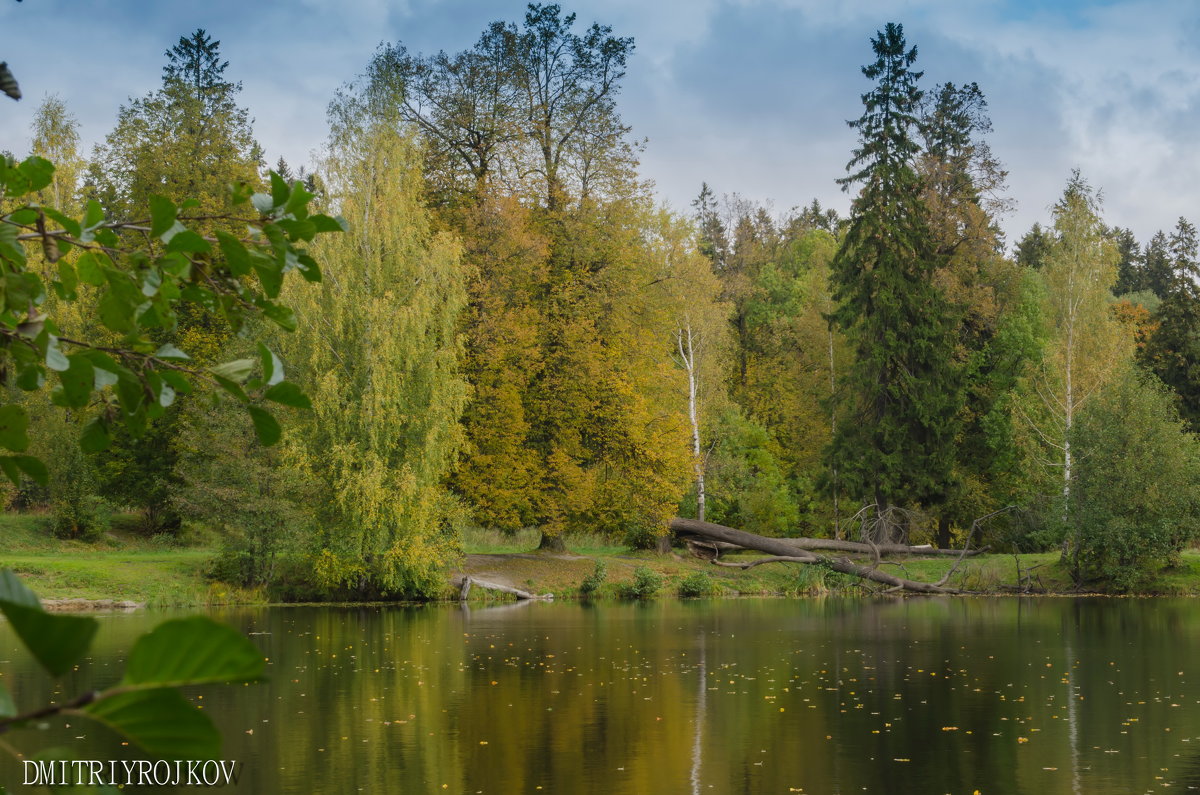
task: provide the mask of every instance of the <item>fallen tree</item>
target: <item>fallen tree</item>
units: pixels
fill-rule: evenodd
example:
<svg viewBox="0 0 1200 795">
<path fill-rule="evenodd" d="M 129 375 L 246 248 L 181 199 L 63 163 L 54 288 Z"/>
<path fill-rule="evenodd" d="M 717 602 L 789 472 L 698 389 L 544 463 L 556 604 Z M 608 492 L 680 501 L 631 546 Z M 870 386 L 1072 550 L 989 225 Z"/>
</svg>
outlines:
<svg viewBox="0 0 1200 795">
<path fill-rule="evenodd" d="M 793 550 L 787 554 L 795 554 L 795 550 L 814 551 L 820 550 L 886 556 L 895 555 L 948 556 L 952 557 L 977 555 L 986 551 L 987 547 L 963 550 L 955 549 L 941 549 L 926 545 L 881 544 L 877 545 L 836 539 L 798 538 L 775 538 L 770 540 L 785 544 Z M 695 520 L 677 518 L 672 520 L 671 528 L 677 537 L 699 539 L 717 551 L 729 551 L 749 548 L 735 542 L 717 540 L 709 533 L 695 529 L 692 525 L 700 524 L 718 528 L 723 526 Z"/>
<path fill-rule="evenodd" d="M 879 553 L 872 550 L 873 545 L 850 542 L 837 542 L 851 545 L 857 549 L 843 551 L 860 551 L 866 554 L 873 554 L 875 561 L 872 566 L 858 564 L 845 557 L 833 557 L 818 554 L 810 549 L 797 546 L 794 539 L 771 538 L 716 524 L 688 519 L 674 518 L 669 527 L 678 537 L 732 545 L 745 549 L 763 552 L 773 557 L 735 563 L 720 561 L 715 557 L 710 560 L 713 564 L 746 569 L 767 563 L 784 562 L 823 566 L 839 572 L 889 586 L 893 590 L 903 590 L 921 593 L 958 594 L 962 590 L 945 586 L 960 561 L 969 553 L 967 549 L 952 551 L 960 557 L 953 567 L 936 583 L 925 583 L 895 576 L 879 569 Z M 929 551 L 922 548 L 904 547 L 911 554 L 921 554 Z M 816 538 L 803 541 L 820 542 Z"/>
<path fill-rule="evenodd" d="M 535 594 L 509 586 L 480 579 L 465 575 L 460 582 L 460 602 L 465 602 L 473 585 L 488 590 L 492 590 L 513 595 L 519 600 L 546 600 L 553 599 L 553 594 Z"/>
</svg>

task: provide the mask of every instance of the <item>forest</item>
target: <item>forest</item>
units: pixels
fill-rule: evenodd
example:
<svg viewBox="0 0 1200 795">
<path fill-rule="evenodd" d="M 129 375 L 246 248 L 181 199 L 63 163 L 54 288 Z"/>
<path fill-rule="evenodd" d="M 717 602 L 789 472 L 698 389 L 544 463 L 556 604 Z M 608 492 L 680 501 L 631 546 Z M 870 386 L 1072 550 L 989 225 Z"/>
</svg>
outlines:
<svg viewBox="0 0 1200 795">
<path fill-rule="evenodd" d="M 848 217 L 814 202 L 782 213 L 708 181 L 696 163 L 697 197 L 683 213 L 664 207 L 638 168 L 645 146 L 620 114 L 621 81 L 636 64 L 634 40 L 551 5 L 530 4 L 522 20 L 492 22 L 464 52 L 419 53 L 384 44 L 328 103 L 328 141 L 313 163 L 289 165 L 256 142 L 237 76 L 213 35 L 198 29 L 167 49 L 160 88 L 119 107 L 114 127 L 88 154 L 70 108 L 52 94 L 41 101 L 26 153 L 3 155 L 0 230 L 5 302 L 0 328 L 6 396 L 0 419 L 8 511 L 42 511 L 59 539 L 99 539 L 116 513 L 135 513 L 144 536 L 179 540 L 201 531 L 221 539 L 213 576 L 247 587 L 283 587 L 308 599 L 430 598 L 442 588 L 468 528 L 539 531 L 542 550 L 568 550 L 578 533 L 599 534 L 635 549 L 669 549 L 673 517 L 704 520 L 764 536 L 981 547 L 1006 552 L 1058 551 L 1074 582 L 1130 590 L 1178 557 L 1200 534 L 1200 261 L 1196 228 L 1181 216 L 1145 242 L 1104 217 L 1101 191 L 1073 171 L 1044 222 L 1007 241 L 999 223 L 1009 207 L 1005 169 L 987 143 L 992 124 L 978 74 L 930 84 L 900 24 L 886 24 L 863 50 L 863 103 L 842 186 L 852 199 Z"/>
</svg>

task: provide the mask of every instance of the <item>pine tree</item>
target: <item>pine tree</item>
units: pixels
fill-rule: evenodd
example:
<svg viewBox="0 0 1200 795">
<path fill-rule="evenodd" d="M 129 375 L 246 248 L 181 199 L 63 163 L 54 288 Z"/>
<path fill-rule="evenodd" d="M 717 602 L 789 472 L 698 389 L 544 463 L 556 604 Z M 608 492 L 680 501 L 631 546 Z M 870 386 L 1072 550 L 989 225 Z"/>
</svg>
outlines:
<svg viewBox="0 0 1200 795">
<path fill-rule="evenodd" d="M 861 71 L 877 85 L 863 97 L 865 113 L 850 125 L 859 132 L 860 144 L 848 165 L 843 187 L 862 182 L 861 192 L 854 202 L 846 235 L 831 267 L 837 307 L 832 316 L 855 348 L 855 360 L 844 382 L 851 415 L 839 426 L 828 453 L 829 462 L 839 470 L 846 492 L 873 503 L 873 516 L 863 533 L 875 541 L 891 540 L 901 533 L 893 522 L 893 507 L 935 503 L 943 500 L 951 470 L 961 392 L 953 361 L 954 317 L 944 296 L 932 281 L 938 262 L 914 161 L 920 149 L 916 138 L 920 72 L 911 70 L 918 53 L 904 41 L 902 26 L 890 22 L 871 42 L 877 59 Z"/>
<path fill-rule="evenodd" d="M 1200 283 L 1200 264 L 1197 260 L 1197 234 L 1195 226 L 1181 217 L 1169 239 L 1167 249 L 1171 271 L 1171 276 L 1165 297 L 1154 315 L 1157 325 L 1143 352 L 1143 357 L 1160 379 L 1174 390 L 1180 400 L 1182 416 L 1192 430 L 1200 429 Z"/>
</svg>

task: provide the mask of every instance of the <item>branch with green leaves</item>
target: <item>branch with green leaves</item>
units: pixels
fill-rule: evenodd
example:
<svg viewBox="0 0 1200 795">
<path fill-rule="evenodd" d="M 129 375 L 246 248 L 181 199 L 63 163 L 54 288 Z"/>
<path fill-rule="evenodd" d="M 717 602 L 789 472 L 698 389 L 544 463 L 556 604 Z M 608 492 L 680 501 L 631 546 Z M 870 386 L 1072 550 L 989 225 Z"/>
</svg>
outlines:
<svg viewBox="0 0 1200 795">
<path fill-rule="evenodd" d="M 121 423 L 136 437 L 180 396 L 202 383 L 224 392 L 246 406 L 261 442 L 270 445 L 279 439 L 280 427 L 267 404 L 308 408 L 308 399 L 297 385 L 285 380 L 282 361 L 267 346 L 259 344 L 256 357 L 201 368 L 178 346 L 162 340 L 178 328 L 181 309 L 188 304 L 227 323 L 234 333 L 245 334 L 250 318 L 262 317 L 291 332 L 296 327 L 295 315 L 278 300 L 286 277 L 293 270 L 310 283 L 321 280 L 321 268 L 305 248 L 317 235 L 344 231 L 344 220 L 308 211 L 313 195 L 299 182 L 288 183 L 272 171 L 269 193 L 256 193 L 243 183 L 232 186 L 228 213 L 188 215 L 198 204 L 192 199 L 178 205 L 161 195 L 150 198 L 150 218 L 125 221 L 110 219 L 97 201 L 89 201 L 79 220 L 36 200 L 39 192 L 52 182 L 54 165 L 41 157 L 31 157 L 19 163 L 0 156 L 0 380 L 30 393 L 44 388 L 51 377 L 51 402 L 68 409 L 97 408 L 81 433 L 81 447 L 93 453 L 109 446 L 113 424 Z M 47 468 L 36 457 L 24 455 L 29 445 L 27 411 L 18 402 L 0 405 L 0 447 L 13 454 L 0 457 L 0 469 L 16 483 L 23 474 L 44 483 Z M 85 291 L 93 291 L 95 317 L 109 339 L 99 342 L 65 337 L 44 308 L 51 290 L 59 302 L 78 302 Z M 42 262 L 31 263 L 29 247 L 39 248 Z"/>
<path fill-rule="evenodd" d="M 0 735 L 21 729 L 40 728 L 48 718 L 60 715 L 83 718 L 104 725 L 120 734 L 152 756 L 165 759 L 217 759 L 220 752 L 220 734 L 208 716 L 187 700 L 177 688 L 194 685 L 259 681 L 262 677 L 266 661 L 251 642 L 231 627 L 200 616 L 165 621 L 136 641 L 126 662 L 123 678 L 116 684 L 99 691 L 88 691 L 61 702 L 19 712 L 12 693 L 0 682 Z M 82 662 L 100 625 L 95 618 L 45 612 L 38 598 L 10 570 L 0 570 L 0 610 L 26 648 L 49 675 L 59 678 Z"/>
</svg>

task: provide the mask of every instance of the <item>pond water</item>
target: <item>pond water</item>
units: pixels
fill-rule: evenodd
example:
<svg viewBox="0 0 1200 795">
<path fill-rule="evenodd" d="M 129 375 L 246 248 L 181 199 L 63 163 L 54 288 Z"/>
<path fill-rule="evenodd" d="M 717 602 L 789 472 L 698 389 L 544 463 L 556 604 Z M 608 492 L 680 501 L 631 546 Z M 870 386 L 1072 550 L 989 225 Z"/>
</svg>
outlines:
<svg viewBox="0 0 1200 795">
<path fill-rule="evenodd" d="M 224 757 L 244 763 L 237 791 L 249 793 L 810 793 L 1032 793 L 1135 793 L 1200 789 L 1200 602 L 1179 600 L 995 599 L 727 600 L 622 605 L 534 604 L 468 609 L 453 607 L 284 607 L 215 611 L 216 616 L 247 632 L 269 659 L 269 682 L 256 685 L 197 689 L 193 696 L 216 721 L 224 736 Z M 61 684 L 66 693 L 116 680 L 133 639 L 170 614 L 148 612 L 104 617 L 93 656 Z M 97 727 L 60 720 L 46 732 L 18 732 L 7 739 L 24 748 L 65 740 L 81 758 L 118 759 L 131 755 Z M 54 695 L 5 627 L 0 627 L 0 670 L 23 708 Z M 6 779 L 18 773 L 7 759 Z"/>
</svg>

